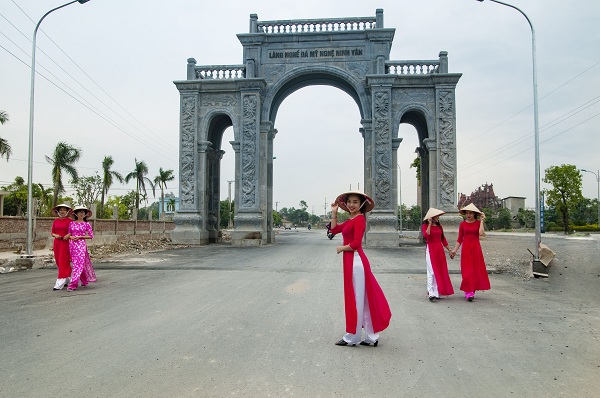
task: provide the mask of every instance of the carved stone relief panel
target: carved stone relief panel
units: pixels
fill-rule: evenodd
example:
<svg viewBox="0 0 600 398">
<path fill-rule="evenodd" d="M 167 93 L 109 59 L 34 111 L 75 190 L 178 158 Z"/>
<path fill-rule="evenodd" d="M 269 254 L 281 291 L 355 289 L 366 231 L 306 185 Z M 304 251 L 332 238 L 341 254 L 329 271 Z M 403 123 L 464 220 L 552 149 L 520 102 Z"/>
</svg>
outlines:
<svg viewBox="0 0 600 398">
<path fill-rule="evenodd" d="M 241 155 L 241 199 L 240 208 L 247 209 L 255 209 L 257 205 L 258 161 L 258 140 L 259 136 L 258 131 L 258 94 L 243 94 L 242 99 L 242 122 Z"/>
<path fill-rule="evenodd" d="M 441 206 L 445 208 L 452 208 L 455 204 L 455 166 L 456 162 L 455 137 L 454 125 L 455 127 L 454 112 L 454 95 L 453 91 L 439 91 L 438 102 L 438 118 L 440 158 L 439 173 L 440 199 Z"/>
<path fill-rule="evenodd" d="M 195 183 L 194 142 L 197 129 L 197 101 L 195 96 L 187 96 L 182 98 L 181 111 L 182 111 L 181 120 L 181 140 L 180 163 L 180 193 L 181 199 L 180 206 L 182 210 L 190 210 L 195 209 Z"/>
<path fill-rule="evenodd" d="M 201 102 L 203 108 L 229 108 L 237 106 L 238 104 L 237 96 L 233 94 L 203 94 Z"/>
<path fill-rule="evenodd" d="M 381 209 L 389 209 L 391 205 L 392 154 L 391 149 L 391 127 L 390 96 L 389 92 L 378 92 L 374 94 L 374 113 L 373 117 L 374 149 L 374 165 L 375 169 L 373 174 L 374 180 L 374 194 L 377 207 Z"/>
</svg>

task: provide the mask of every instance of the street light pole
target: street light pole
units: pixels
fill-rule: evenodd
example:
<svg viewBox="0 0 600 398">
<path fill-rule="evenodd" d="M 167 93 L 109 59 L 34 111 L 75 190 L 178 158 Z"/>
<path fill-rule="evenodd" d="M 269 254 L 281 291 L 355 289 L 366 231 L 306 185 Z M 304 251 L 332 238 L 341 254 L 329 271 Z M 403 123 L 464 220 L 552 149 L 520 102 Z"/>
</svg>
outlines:
<svg viewBox="0 0 600 398">
<path fill-rule="evenodd" d="M 402 236 L 403 221 L 402 204 L 402 199 L 401 190 L 402 192 L 401 183 L 401 169 L 399 164 L 397 165 L 398 169 L 399 183 L 398 183 L 399 203 L 399 219 L 400 219 L 399 223 L 399 227 L 400 231 L 399 235 Z"/>
<path fill-rule="evenodd" d="M 532 37 L 532 52 L 533 74 L 533 86 L 534 108 L 534 125 L 535 169 L 535 237 L 534 262 L 539 262 L 539 246 L 541 242 L 541 216 L 540 183 L 540 167 L 539 144 L 538 102 L 537 81 L 536 47 L 535 42 L 535 30 L 528 16 L 521 10 L 513 5 L 496 0 L 488 0 L 496 3 L 515 9 L 525 17 L 531 29 Z M 476 0 L 482 2 L 485 0 Z"/>
<path fill-rule="evenodd" d="M 37 32 L 40 25 L 46 16 L 55 11 L 62 8 L 77 2 L 81 4 L 88 2 L 90 0 L 75 0 L 50 10 L 43 15 L 35 26 L 33 37 L 32 46 L 31 73 L 30 104 L 29 135 L 28 162 L 28 190 L 27 211 L 28 217 L 27 221 L 26 242 L 26 256 L 31 257 L 33 253 L 33 210 L 32 185 L 33 163 L 33 137 L 34 115 L 34 96 L 35 74 L 35 66 L 36 46 Z"/>
<path fill-rule="evenodd" d="M 597 173 L 595 172 L 583 169 L 580 169 L 580 171 L 586 172 L 594 174 L 595 177 L 598 185 L 598 194 L 597 198 L 598 202 L 598 227 L 600 230 L 600 171 L 599 169 Z"/>
</svg>

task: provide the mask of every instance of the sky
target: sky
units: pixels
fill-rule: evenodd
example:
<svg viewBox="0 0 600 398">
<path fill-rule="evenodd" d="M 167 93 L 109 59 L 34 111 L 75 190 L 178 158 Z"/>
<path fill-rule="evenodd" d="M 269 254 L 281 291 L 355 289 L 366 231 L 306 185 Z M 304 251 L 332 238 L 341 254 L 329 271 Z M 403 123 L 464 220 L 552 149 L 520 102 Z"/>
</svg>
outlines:
<svg viewBox="0 0 600 398">
<path fill-rule="evenodd" d="M 74 3 L 45 17 L 37 38 L 33 167 L 33 182 L 51 186 L 50 166 L 45 159 L 62 140 L 83 150 L 77 166 L 80 175 L 88 176 L 100 172 L 103 156 L 113 156 L 115 170 L 125 175 L 134 169 L 135 159 L 147 162 L 150 180 L 162 169 L 173 169 L 176 179 L 167 184 L 167 192 L 179 193 L 179 93 L 172 81 L 185 80 L 187 59 L 193 56 L 199 65 L 242 64 L 242 46 L 235 34 L 248 32 L 250 14 L 258 14 L 258 20 L 331 18 L 373 16 L 378 8 L 384 9 L 384 27 L 396 29 L 390 60 L 436 60 L 440 51 L 448 51 L 450 73 L 463 73 L 456 89 L 457 192 L 469 194 L 484 183 L 492 183 L 497 197 L 526 196 L 526 206 L 533 209 L 535 179 L 531 31 L 525 18 L 516 10 L 490 1 L 462 0 L 378 1 L 347 0 L 287 2 L 277 0 L 209 2 L 194 0 L 92 0 L 84 4 Z M 600 77 L 600 2 L 593 0 L 512 0 L 531 20 L 536 31 L 541 177 L 547 167 L 570 163 L 587 170 L 599 170 Z M 363 189 L 363 141 L 359 132 L 361 116 L 354 101 L 341 90 L 327 86 L 310 86 L 297 91 L 283 101 L 274 124 L 278 132 L 274 142 L 274 199 L 277 209 L 299 207 L 301 199 L 308 204 L 308 211 L 319 215 L 339 193 L 349 189 Z M 11 120 L 0 127 L 0 136 L 12 146 L 11 160 L 0 159 L 0 187 L 12 183 L 17 175 L 27 179 L 31 47 L 34 25 L 47 11 L 68 1 L 0 0 L 0 110 L 7 112 Z M 399 135 L 404 139 L 398 151 L 402 202 L 409 206 L 416 204 L 417 183 L 412 164 L 418 144 L 414 127 L 401 125 Z M 221 200 L 228 199 L 228 181 L 234 180 L 233 130 L 225 130 L 221 176 Z M 583 172 L 583 196 L 596 199 L 598 184 L 593 174 Z M 136 188 L 132 183 L 112 186 L 108 195 L 122 195 Z"/>
</svg>

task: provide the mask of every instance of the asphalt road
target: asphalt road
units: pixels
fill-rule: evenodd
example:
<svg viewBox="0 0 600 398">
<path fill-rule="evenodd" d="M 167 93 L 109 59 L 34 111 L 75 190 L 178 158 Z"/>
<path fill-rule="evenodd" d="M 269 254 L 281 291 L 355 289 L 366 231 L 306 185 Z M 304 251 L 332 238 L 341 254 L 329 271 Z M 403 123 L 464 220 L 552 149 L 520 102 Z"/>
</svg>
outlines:
<svg viewBox="0 0 600 398">
<path fill-rule="evenodd" d="M 523 279 L 504 274 L 490 274 L 492 291 L 477 293 L 475 302 L 466 302 L 461 294 L 458 261 L 451 262 L 451 279 L 458 294 L 431 304 L 426 298 L 424 248 L 366 249 L 376 275 L 390 303 L 393 315 L 390 327 L 381 334 L 379 347 L 338 347 L 333 344 L 344 332 L 341 257 L 334 252 L 340 236 L 329 242 L 322 230 L 281 231 L 276 244 L 254 248 L 235 248 L 225 244 L 160 252 L 95 263 L 99 282 L 71 293 L 51 291 L 57 272 L 41 269 L 0 275 L 0 397 L 337 397 L 597 397 L 600 392 L 600 260 L 596 257 L 583 264 L 570 264 L 568 258 L 550 268 L 549 279 Z M 598 251 L 598 240 L 563 243 L 578 252 Z"/>
</svg>

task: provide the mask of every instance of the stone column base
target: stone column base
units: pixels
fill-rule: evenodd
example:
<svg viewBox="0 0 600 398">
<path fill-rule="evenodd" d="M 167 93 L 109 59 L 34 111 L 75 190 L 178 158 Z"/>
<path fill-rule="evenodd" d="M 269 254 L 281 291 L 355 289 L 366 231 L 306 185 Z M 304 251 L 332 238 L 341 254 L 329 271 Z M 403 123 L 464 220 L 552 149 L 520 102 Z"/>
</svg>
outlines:
<svg viewBox="0 0 600 398">
<path fill-rule="evenodd" d="M 200 245 L 204 245 L 209 243 L 209 232 L 201 229 L 202 221 L 202 217 L 197 213 L 177 213 L 173 220 L 176 226 L 174 230 L 171 233 L 171 239 L 173 244 Z"/>
<path fill-rule="evenodd" d="M 398 247 L 400 242 L 399 233 L 396 229 L 395 231 L 385 232 L 367 232 L 366 235 L 365 246 L 373 248 L 387 248 Z"/>
<path fill-rule="evenodd" d="M 400 242 L 397 217 L 392 212 L 382 211 L 367 216 L 367 229 L 365 243 L 366 247 L 398 247 Z"/>
<path fill-rule="evenodd" d="M 234 220 L 235 228 L 231 235 L 232 237 L 232 246 L 258 246 L 267 244 L 268 239 L 267 232 L 263 230 L 262 216 L 260 212 L 244 212 L 240 211 L 235 215 Z"/>
</svg>

